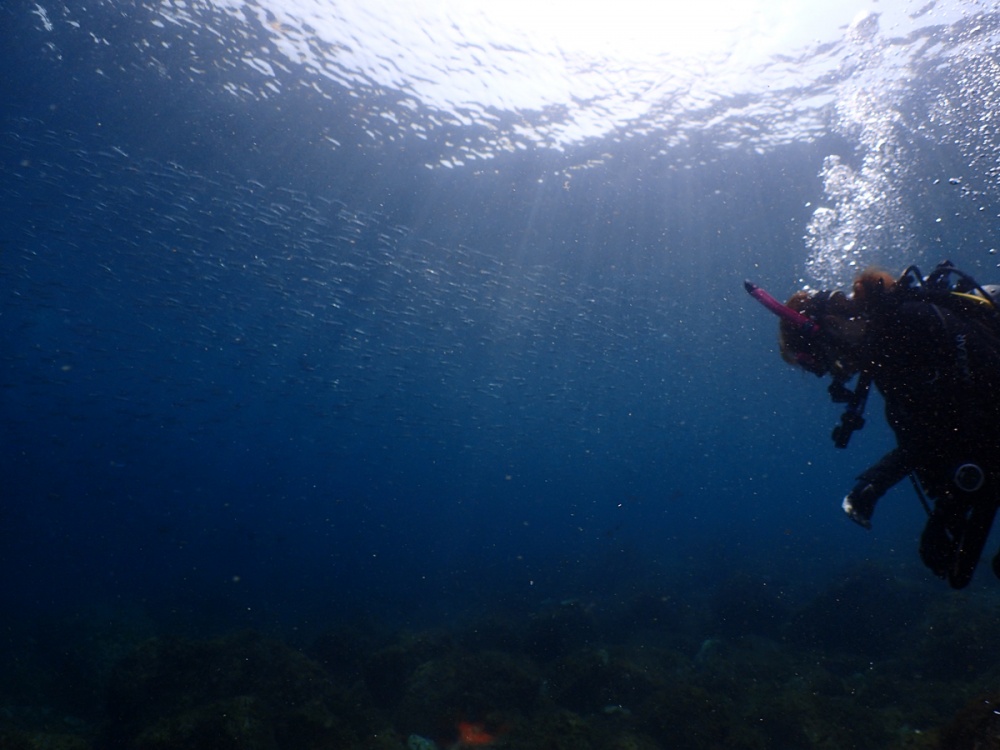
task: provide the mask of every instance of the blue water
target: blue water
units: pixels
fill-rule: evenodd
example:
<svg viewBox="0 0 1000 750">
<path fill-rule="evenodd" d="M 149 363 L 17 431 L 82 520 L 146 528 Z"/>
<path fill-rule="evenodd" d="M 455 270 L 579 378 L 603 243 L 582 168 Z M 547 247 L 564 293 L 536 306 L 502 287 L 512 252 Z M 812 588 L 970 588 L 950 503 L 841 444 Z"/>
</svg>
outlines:
<svg viewBox="0 0 1000 750">
<path fill-rule="evenodd" d="M 395 89 L 369 71 L 291 62 L 256 15 L 209 5 L 91 3 L 86 9 L 15 2 L 0 8 L 0 154 L 0 380 L 0 559 L 5 632 L 21 635 L 38 617 L 140 618 L 150 633 L 319 632 L 333 623 L 367 618 L 391 628 L 440 627 L 496 612 L 531 612 L 551 601 L 588 600 L 609 613 L 645 593 L 693 602 L 709 600 L 738 572 L 800 605 L 868 563 L 890 587 L 904 583 L 935 599 L 951 596 L 916 558 L 923 512 L 907 485 L 891 491 L 868 534 L 845 520 L 838 505 L 857 474 L 892 444 L 875 399 L 849 450 L 837 452 L 828 436 L 839 415 L 819 380 L 793 371 L 777 357 L 775 321 L 742 291 L 748 277 L 783 298 L 802 285 L 845 285 L 861 265 L 932 265 L 946 256 L 987 283 L 1000 280 L 994 248 L 1000 207 L 993 51 L 1000 17 L 972 10 L 912 15 L 912 28 L 832 26 L 828 41 L 766 68 L 781 90 L 712 90 L 688 102 L 652 93 L 641 116 L 629 119 L 601 97 L 539 107 L 468 102 L 465 111 L 422 100 L 410 82 Z M 964 597 L 993 600 L 997 583 L 982 569 Z M 241 61 L 252 54 L 269 63 L 272 77 Z M 336 61 L 336 45 L 317 40 L 316 54 Z"/>
</svg>

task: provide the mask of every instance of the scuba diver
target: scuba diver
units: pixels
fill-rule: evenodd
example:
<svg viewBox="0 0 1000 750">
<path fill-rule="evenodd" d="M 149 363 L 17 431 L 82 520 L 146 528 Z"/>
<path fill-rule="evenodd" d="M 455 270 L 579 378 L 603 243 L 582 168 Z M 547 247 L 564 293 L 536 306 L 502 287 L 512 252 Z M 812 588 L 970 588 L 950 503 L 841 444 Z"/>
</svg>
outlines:
<svg viewBox="0 0 1000 750">
<path fill-rule="evenodd" d="M 849 295 L 839 291 L 798 291 L 784 305 L 748 280 L 744 285 L 751 295 L 780 318 L 780 349 L 783 359 L 819 376 L 831 375 L 830 398 L 847 406 L 832 436 L 837 447 L 845 448 L 853 432 L 863 427 L 865 403 L 872 383 L 884 397 L 886 418 L 896 437 L 897 447 L 861 474 L 841 505 L 851 520 L 868 529 L 878 500 L 894 485 L 909 475 L 929 517 L 919 543 L 923 564 L 956 589 L 964 588 L 971 581 L 1000 502 L 1000 287 L 981 285 L 946 261 L 925 277 L 912 265 L 898 280 L 882 270 L 870 269 L 858 276 Z M 1000 551 L 992 562 L 994 573 L 1000 578 Z M 847 386 L 856 377 L 853 389 Z"/>
</svg>

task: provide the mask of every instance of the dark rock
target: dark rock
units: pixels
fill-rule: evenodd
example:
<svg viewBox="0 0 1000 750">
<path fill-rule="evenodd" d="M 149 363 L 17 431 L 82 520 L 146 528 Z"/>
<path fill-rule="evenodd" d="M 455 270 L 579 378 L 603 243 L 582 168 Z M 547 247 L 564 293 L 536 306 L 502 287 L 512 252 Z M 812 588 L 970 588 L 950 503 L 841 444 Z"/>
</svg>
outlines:
<svg viewBox="0 0 1000 750">
<path fill-rule="evenodd" d="M 898 635 L 921 619 L 927 605 L 927 595 L 906 586 L 876 566 L 865 565 L 849 573 L 842 581 L 822 592 L 795 613 L 784 633 L 792 642 L 822 651 L 840 651 L 870 658 L 884 658 L 895 650 L 905 646 Z"/>
<path fill-rule="evenodd" d="M 532 712 L 540 696 L 541 677 L 534 665 L 526 657 L 499 652 L 468 653 L 456 650 L 445 656 L 422 663 L 408 676 L 396 716 L 395 726 L 403 730 L 441 739 L 447 744 L 453 739 L 456 725 L 460 721 L 485 721 L 492 730 L 508 727 Z"/>
<path fill-rule="evenodd" d="M 321 667 L 300 652 L 254 633 L 243 633 L 211 641 L 152 639 L 122 661 L 113 673 L 108 693 L 108 744 L 114 747 L 254 748 L 293 747 L 300 749 L 350 746 L 364 729 L 366 717 L 350 694 L 333 684 Z"/>
<path fill-rule="evenodd" d="M 1000 694 L 993 693 L 973 700 L 955 716 L 952 722 L 941 731 L 938 747 L 941 750 L 1000 750 Z"/>
<path fill-rule="evenodd" d="M 790 613 L 788 605 L 779 587 L 757 577 L 737 574 L 721 584 L 714 594 L 711 603 L 711 621 L 713 632 L 730 637 L 753 635 L 777 638 Z"/>
</svg>

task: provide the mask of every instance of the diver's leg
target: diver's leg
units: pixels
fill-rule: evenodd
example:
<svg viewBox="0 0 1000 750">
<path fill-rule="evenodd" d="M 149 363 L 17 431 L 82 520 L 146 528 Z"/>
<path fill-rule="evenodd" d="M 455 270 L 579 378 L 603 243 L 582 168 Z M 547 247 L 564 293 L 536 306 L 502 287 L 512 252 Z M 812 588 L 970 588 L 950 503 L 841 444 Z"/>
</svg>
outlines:
<svg viewBox="0 0 1000 750">
<path fill-rule="evenodd" d="M 921 536 L 919 552 L 921 558 L 925 565 L 939 578 L 945 578 L 954 561 L 958 545 L 949 532 L 949 525 L 939 505 L 928 518 L 925 528 Z"/>
<path fill-rule="evenodd" d="M 964 588 L 971 580 L 990 532 L 997 509 L 996 504 L 991 500 L 982 499 L 973 505 L 967 519 L 962 525 L 962 531 L 957 536 L 958 546 L 948 573 L 949 584 L 956 589 Z"/>
</svg>

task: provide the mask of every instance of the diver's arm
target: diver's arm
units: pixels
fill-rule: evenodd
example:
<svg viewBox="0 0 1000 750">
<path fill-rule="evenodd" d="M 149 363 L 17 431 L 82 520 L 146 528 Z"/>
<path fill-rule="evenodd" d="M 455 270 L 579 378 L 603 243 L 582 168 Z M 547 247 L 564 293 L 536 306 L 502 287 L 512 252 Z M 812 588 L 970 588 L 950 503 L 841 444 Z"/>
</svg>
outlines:
<svg viewBox="0 0 1000 750">
<path fill-rule="evenodd" d="M 851 520 L 867 529 L 871 529 L 871 518 L 877 502 L 889 489 L 911 473 L 914 467 L 907 452 L 897 447 L 886 455 L 875 464 L 858 476 L 856 485 L 843 500 L 842 508 Z"/>
</svg>

